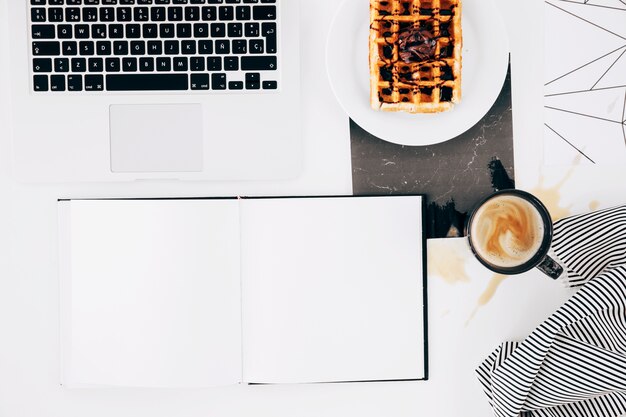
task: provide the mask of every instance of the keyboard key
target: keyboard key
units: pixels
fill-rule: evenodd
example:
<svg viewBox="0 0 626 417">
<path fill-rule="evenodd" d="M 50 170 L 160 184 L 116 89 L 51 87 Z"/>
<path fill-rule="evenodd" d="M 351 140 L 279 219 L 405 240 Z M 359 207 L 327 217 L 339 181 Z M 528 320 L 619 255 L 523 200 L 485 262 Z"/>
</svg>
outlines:
<svg viewBox="0 0 626 417">
<path fill-rule="evenodd" d="M 245 4 L 248 3 L 250 4 L 259 3 L 259 0 L 243 0 L 244 5 Z"/>
<path fill-rule="evenodd" d="M 70 25 L 58 25 L 57 28 L 57 37 L 61 39 L 70 39 L 73 37 L 72 34 L 72 26 Z"/>
<path fill-rule="evenodd" d="M 227 21 L 234 20 L 234 10 L 233 6 L 223 6 L 219 7 L 219 20 L 223 21 Z"/>
<path fill-rule="evenodd" d="M 196 21 L 200 20 L 200 8 L 196 6 L 192 6 L 190 7 L 186 7 L 184 12 L 185 14 L 185 20 L 188 21 Z"/>
<path fill-rule="evenodd" d="M 186 40 L 181 42 L 181 53 L 184 55 L 195 55 L 196 53 L 196 41 L 194 40 Z"/>
<path fill-rule="evenodd" d="M 264 90 L 273 90 L 277 89 L 277 82 L 275 81 L 263 81 L 262 86 Z"/>
<path fill-rule="evenodd" d="M 103 24 L 96 24 L 92 25 L 92 37 L 95 39 L 105 39 L 107 36 L 107 26 Z"/>
<path fill-rule="evenodd" d="M 115 41 L 113 44 L 113 54 L 116 55 L 128 55 L 129 51 L 128 41 Z"/>
<path fill-rule="evenodd" d="M 85 5 L 96 5 L 100 4 L 100 1 L 98 0 L 85 0 Z"/>
<path fill-rule="evenodd" d="M 142 29 L 143 37 L 149 39 L 158 37 L 158 26 L 155 24 L 143 24 Z"/>
<path fill-rule="evenodd" d="M 162 24 L 159 26 L 160 36 L 162 38 L 173 38 L 175 34 L 175 26 L 172 24 Z"/>
<path fill-rule="evenodd" d="M 217 8 L 214 6 L 205 6 L 207 7 L 202 7 L 202 20 L 207 21 L 213 21 L 217 20 Z"/>
<path fill-rule="evenodd" d="M 135 4 L 135 0 L 120 0 L 120 4 L 123 5 L 131 5 Z"/>
<path fill-rule="evenodd" d="M 173 4 L 187 4 L 188 2 L 188 0 L 172 0 L 173 2 Z"/>
<path fill-rule="evenodd" d="M 222 69 L 222 61 L 221 57 L 210 57 L 208 58 L 207 59 L 207 71 L 221 71 Z"/>
<path fill-rule="evenodd" d="M 182 21 L 183 19 L 183 8 L 181 7 L 169 7 L 168 9 L 167 7 L 168 19 L 170 21 Z"/>
<path fill-rule="evenodd" d="M 246 54 L 247 52 L 247 41 L 245 40 L 233 40 L 232 43 L 232 53 L 235 54 Z"/>
<path fill-rule="evenodd" d="M 36 56 L 53 56 L 60 55 L 60 43 L 55 41 L 36 41 L 32 43 L 32 54 Z"/>
<path fill-rule="evenodd" d="M 145 41 L 131 41 L 130 46 L 130 51 L 131 55 L 144 55 L 145 53 Z"/>
<path fill-rule="evenodd" d="M 261 3 L 276 3 L 276 0 L 261 0 Z"/>
<path fill-rule="evenodd" d="M 164 51 L 166 55 L 177 55 L 180 53 L 179 48 L 179 42 L 177 41 L 165 41 L 164 46 L 165 46 L 165 50 Z"/>
<path fill-rule="evenodd" d="M 251 18 L 251 7 L 249 6 L 237 6 L 236 9 L 236 19 L 240 21 L 244 21 L 252 19 Z"/>
<path fill-rule="evenodd" d="M 187 57 L 176 57 L 174 58 L 173 59 L 173 70 L 176 71 L 188 71 L 188 61 Z"/>
<path fill-rule="evenodd" d="M 190 0 L 190 4 L 205 4 L 206 0 Z"/>
<path fill-rule="evenodd" d="M 198 53 L 206 55 L 214 53 L 213 52 L 213 41 L 211 40 L 202 40 L 198 41 Z"/>
<path fill-rule="evenodd" d="M 276 56 L 245 56 L 241 58 L 241 69 L 245 71 L 250 71 L 277 70 L 277 60 Z"/>
<path fill-rule="evenodd" d="M 178 38 L 190 38 L 192 35 L 192 28 L 191 24 L 187 23 L 180 23 L 176 25 L 177 35 Z"/>
<path fill-rule="evenodd" d="M 117 8 L 117 21 L 120 22 L 128 22 L 132 20 L 132 9 L 128 7 L 121 7 Z"/>
<path fill-rule="evenodd" d="M 85 75 L 84 84 L 85 91 L 104 91 L 104 79 L 103 75 Z"/>
<path fill-rule="evenodd" d="M 31 21 L 34 22 L 46 22 L 46 9 L 42 8 L 32 8 L 31 11 Z M 46 90 L 37 90 L 40 91 L 47 91 L 47 77 L 46 79 Z"/>
<path fill-rule="evenodd" d="M 31 0 L 31 5 L 44 5 L 46 4 L 46 0 Z"/>
<path fill-rule="evenodd" d="M 237 71 L 239 68 L 239 59 L 236 57 L 225 57 L 224 60 L 224 67 L 226 71 Z"/>
<path fill-rule="evenodd" d="M 139 22 L 144 22 L 150 20 L 149 9 L 148 7 L 136 7 L 133 9 L 134 21 Z"/>
<path fill-rule="evenodd" d="M 48 76 L 46 75 L 34 75 L 33 79 L 34 87 L 34 91 L 48 91 L 49 87 L 48 82 Z"/>
<path fill-rule="evenodd" d="M 97 55 L 111 55 L 112 51 L 111 42 L 109 41 L 100 41 L 96 42 L 96 51 Z"/>
<path fill-rule="evenodd" d="M 250 73 L 246 74 L 246 90 L 257 90 L 261 88 L 261 74 L 257 73 Z"/>
<path fill-rule="evenodd" d="M 225 3 L 228 4 L 238 4 L 242 1 L 240 0 L 225 0 Z"/>
<path fill-rule="evenodd" d="M 62 8 L 49 8 L 48 11 L 48 21 L 53 22 L 63 22 L 64 20 L 64 13 Z"/>
<path fill-rule="evenodd" d="M 122 61 L 122 70 L 125 72 L 136 72 L 137 70 L 137 59 L 135 58 L 123 58 Z"/>
<path fill-rule="evenodd" d="M 161 22 L 166 20 L 166 11 L 165 7 L 155 7 L 151 8 L 151 20 L 155 22 Z"/>
<path fill-rule="evenodd" d="M 68 75 L 67 83 L 67 87 L 68 91 L 82 91 L 82 76 L 77 74 L 70 74 L 72 75 Z"/>
<path fill-rule="evenodd" d="M 216 40 L 215 43 L 215 53 L 218 54 L 230 54 L 230 41 L 228 40 Z"/>
<path fill-rule="evenodd" d="M 92 58 L 88 59 L 88 71 L 91 72 L 103 72 L 104 68 L 104 62 L 102 58 Z"/>
<path fill-rule="evenodd" d="M 226 35 L 225 30 L 226 32 L 226 27 L 224 23 L 212 23 L 211 26 L 211 37 L 217 38 L 218 37 L 225 37 Z"/>
<path fill-rule="evenodd" d="M 160 41 L 148 41 L 147 48 L 147 53 L 150 55 L 161 55 L 162 53 L 162 42 Z"/>
<path fill-rule="evenodd" d="M 257 23 L 245 23 L 244 28 L 246 38 L 247 37 L 256 37 L 260 36 L 260 25 Z"/>
<path fill-rule="evenodd" d="M 210 4 L 222 4 L 223 2 L 223 0 L 207 0 L 207 3 Z"/>
<path fill-rule="evenodd" d="M 159 71 L 167 71 L 167 72 L 171 71 L 171 59 L 168 57 L 161 57 L 156 59 L 156 70 Z"/>
<path fill-rule="evenodd" d="M 33 72 L 52 72 L 52 59 L 48 58 L 35 58 L 37 59 L 33 59 Z"/>
<path fill-rule="evenodd" d="M 81 13 L 80 8 L 74 7 L 70 7 L 65 9 L 65 21 L 70 22 L 80 22 L 81 18 Z"/>
<path fill-rule="evenodd" d="M 105 61 L 105 67 L 107 72 L 119 72 L 121 69 L 120 59 L 118 58 L 107 58 Z"/>
<path fill-rule="evenodd" d="M 266 53 L 277 53 L 277 34 L 276 23 L 262 23 L 262 36 L 265 36 Z"/>
<path fill-rule="evenodd" d="M 258 40 L 258 39 L 254 40 L 254 39 L 249 41 L 249 50 L 251 54 L 260 54 L 264 53 L 264 44 L 262 40 Z"/>
<path fill-rule="evenodd" d="M 204 58 L 200 57 L 191 57 L 189 61 L 190 70 L 193 71 L 204 71 L 205 67 L 205 62 Z"/>
<path fill-rule="evenodd" d="M 117 5 L 118 3 L 118 1 L 116 0 L 102 0 L 102 4 L 107 5 Z"/>
<path fill-rule="evenodd" d="M 64 41 L 62 44 L 62 54 L 66 56 L 76 56 L 78 53 L 78 46 L 77 42 L 73 41 Z"/>
<path fill-rule="evenodd" d="M 73 58 L 71 61 L 71 71 L 74 72 L 86 72 L 87 67 L 87 63 L 85 58 Z"/>
<path fill-rule="evenodd" d="M 227 26 L 227 32 L 229 37 L 242 37 L 243 35 L 243 25 L 240 23 L 229 23 Z"/>
<path fill-rule="evenodd" d="M 53 91 L 65 91 L 65 76 L 63 75 L 52 75 L 50 78 L 50 90 Z"/>
<path fill-rule="evenodd" d="M 226 74 L 220 73 L 213 73 L 215 74 L 211 74 L 211 79 L 212 89 L 215 90 L 226 90 L 227 83 L 226 78 Z"/>
<path fill-rule="evenodd" d="M 94 7 L 86 7 L 82 9 L 83 15 L 83 21 L 86 22 L 94 22 L 98 21 L 98 9 Z"/>
<path fill-rule="evenodd" d="M 68 58 L 56 58 L 54 61 L 54 68 L 55 72 L 69 72 L 69 68 L 70 62 Z"/>
<path fill-rule="evenodd" d="M 253 20 L 276 20 L 276 6 L 253 6 Z"/>
<path fill-rule="evenodd" d="M 100 8 L 100 21 L 105 22 L 111 22 L 115 21 L 115 9 L 111 7 L 102 7 L 104 8 Z"/>
<path fill-rule="evenodd" d="M 88 25 L 77 25 L 75 26 L 74 27 L 74 34 L 75 38 L 82 39 L 88 39 L 90 36 L 90 29 Z"/>
<path fill-rule="evenodd" d="M 232 81 L 228 83 L 228 86 L 229 90 L 243 90 L 244 86 L 244 83 L 241 81 Z"/>
<path fill-rule="evenodd" d="M 80 5 L 82 4 L 82 0 L 67 0 L 66 3 L 68 5 Z"/>
<path fill-rule="evenodd" d="M 108 91 L 147 91 L 188 90 L 189 81 L 187 74 L 128 74 L 120 75 L 112 74 L 106 76 L 106 87 Z"/>
<path fill-rule="evenodd" d="M 207 74 L 191 74 L 191 89 L 194 90 L 208 90 L 209 88 L 210 76 Z"/>
<path fill-rule="evenodd" d="M 208 24 L 204 23 L 195 23 L 193 29 L 195 38 L 207 38 L 209 34 L 209 29 Z"/>
<path fill-rule="evenodd" d="M 131 38 L 136 39 L 141 37 L 141 26 L 138 24 L 128 24 L 125 26 L 126 36 L 127 38 Z"/>
<path fill-rule="evenodd" d="M 139 70 L 143 72 L 153 72 L 154 70 L 154 58 L 140 58 L 139 61 Z"/>
<path fill-rule="evenodd" d="M 51 39 L 55 38 L 55 25 L 32 25 L 31 29 L 32 39 Z"/>
<path fill-rule="evenodd" d="M 114 39 L 120 39 L 124 37 L 124 25 L 109 25 L 109 38 Z"/>
<path fill-rule="evenodd" d="M 94 53 L 95 47 L 93 42 L 91 41 L 83 41 L 79 42 L 79 51 L 80 55 L 87 56 L 94 55 Z"/>
</svg>

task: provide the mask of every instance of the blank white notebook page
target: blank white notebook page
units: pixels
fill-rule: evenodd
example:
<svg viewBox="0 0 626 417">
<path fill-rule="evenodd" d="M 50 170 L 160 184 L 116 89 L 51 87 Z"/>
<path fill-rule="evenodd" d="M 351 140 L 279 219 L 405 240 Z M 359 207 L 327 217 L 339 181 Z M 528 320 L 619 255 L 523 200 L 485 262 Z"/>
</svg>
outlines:
<svg viewBox="0 0 626 417">
<path fill-rule="evenodd" d="M 388 197 L 273 199 L 245 200 L 241 201 L 242 243 L 243 342 L 244 381 L 255 383 L 290 383 L 414 379 L 424 378 L 423 266 L 422 253 L 422 201 L 420 196 Z"/>
<path fill-rule="evenodd" d="M 61 323 L 64 330 L 62 337 L 65 384 L 155 387 L 198 387 L 239 383 L 241 378 L 239 218 L 238 203 L 234 200 L 129 200 L 125 201 L 73 201 L 60 203 L 60 210 L 70 210 L 60 217 L 71 223 L 64 253 L 71 255 L 61 283 L 62 293 L 70 297 L 62 302 L 67 311 L 61 313 L 70 323 Z"/>
</svg>

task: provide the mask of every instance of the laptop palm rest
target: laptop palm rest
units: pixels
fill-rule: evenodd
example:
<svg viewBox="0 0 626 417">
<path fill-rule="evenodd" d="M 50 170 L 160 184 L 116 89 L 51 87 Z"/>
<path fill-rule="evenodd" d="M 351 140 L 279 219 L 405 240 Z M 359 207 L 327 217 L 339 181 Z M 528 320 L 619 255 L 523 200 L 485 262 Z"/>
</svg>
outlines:
<svg viewBox="0 0 626 417">
<path fill-rule="evenodd" d="M 191 172 L 201 172 L 203 168 L 203 113 L 201 104 L 156 104 L 154 105 L 111 105 L 109 109 L 111 166 L 111 171 L 116 173 Z"/>
</svg>

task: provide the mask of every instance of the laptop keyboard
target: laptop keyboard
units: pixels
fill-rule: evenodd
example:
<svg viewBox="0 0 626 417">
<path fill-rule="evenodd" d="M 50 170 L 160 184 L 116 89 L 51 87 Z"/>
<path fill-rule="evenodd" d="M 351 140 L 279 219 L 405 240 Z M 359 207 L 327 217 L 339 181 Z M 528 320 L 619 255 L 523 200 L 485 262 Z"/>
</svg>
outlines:
<svg viewBox="0 0 626 417">
<path fill-rule="evenodd" d="M 58 92 L 191 91 L 218 92 L 241 90 L 253 92 L 267 92 L 278 89 L 278 25 L 277 14 L 280 0 L 29 0 L 31 25 L 33 92 Z"/>
</svg>

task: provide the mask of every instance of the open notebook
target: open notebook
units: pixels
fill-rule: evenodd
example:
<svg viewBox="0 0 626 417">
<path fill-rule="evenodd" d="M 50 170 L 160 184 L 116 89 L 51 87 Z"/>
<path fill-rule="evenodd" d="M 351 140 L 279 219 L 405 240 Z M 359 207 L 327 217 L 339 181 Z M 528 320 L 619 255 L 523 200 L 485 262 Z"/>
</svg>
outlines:
<svg viewBox="0 0 626 417">
<path fill-rule="evenodd" d="M 421 196 L 398 196 L 390 197 L 342 197 L 225 199 L 93 200 L 59 200 L 62 384 L 69 386 L 197 387 L 243 383 L 298 383 L 427 379 L 424 270 L 423 203 Z"/>
</svg>

